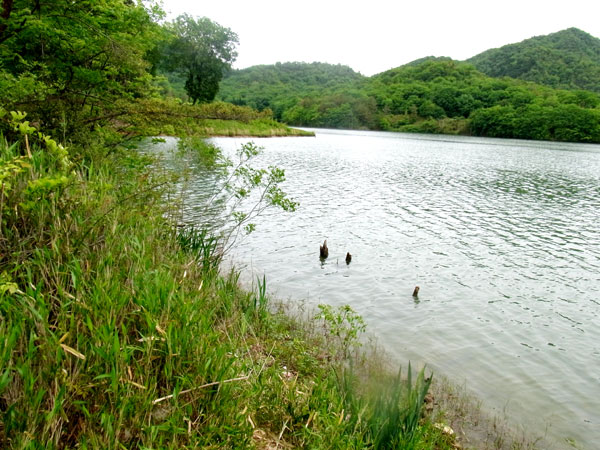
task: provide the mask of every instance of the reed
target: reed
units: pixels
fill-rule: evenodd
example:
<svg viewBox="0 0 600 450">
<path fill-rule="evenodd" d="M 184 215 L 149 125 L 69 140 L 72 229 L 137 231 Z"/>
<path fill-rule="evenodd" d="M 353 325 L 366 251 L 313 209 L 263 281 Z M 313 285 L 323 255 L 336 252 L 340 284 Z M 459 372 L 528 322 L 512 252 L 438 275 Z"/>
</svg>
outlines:
<svg viewBox="0 0 600 450">
<path fill-rule="evenodd" d="M 411 449 L 422 443 L 422 435 L 418 433 L 422 424 L 422 412 L 425 396 L 428 391 L 431 381 L 431 377 L 426 379 L 422 368 L 413 384 L 412 369 L 409 362 L 407 377 L 403 379 L 401 369 L 395 378 L 381 384 L 382 373 L 376 373 L 377 380 L 361 380 L 361 376 L 356 374 L 352 365 L 344 369 L 340 377 L 340 388 L 343 392 L 345 409 L 348 414 L 348 420 L 352 423 L 354 428 L 363 428 L 366 440 L 372 443 L 372 448 L 385 450 L 398 448 Z"/>
</svg>

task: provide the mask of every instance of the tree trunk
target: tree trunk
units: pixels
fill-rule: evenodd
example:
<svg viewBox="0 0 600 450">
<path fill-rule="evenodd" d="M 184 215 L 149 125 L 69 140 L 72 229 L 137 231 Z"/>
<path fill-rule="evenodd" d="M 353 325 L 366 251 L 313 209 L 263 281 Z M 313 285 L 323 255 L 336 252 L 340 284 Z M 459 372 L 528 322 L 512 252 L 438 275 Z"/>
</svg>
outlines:
<svg viewBox="0 0 600 450">
<path fill-rule="evenodd" d="M 2 0 L 2 11 L 0 15 L 0 19 L 2 19 L 0 22 L 0 42 L 3 42 L 5 40 L 4 35 L 8 26 L 8 21 L 10 17 L 13 7 L 14 0 Z"/>
</svg>

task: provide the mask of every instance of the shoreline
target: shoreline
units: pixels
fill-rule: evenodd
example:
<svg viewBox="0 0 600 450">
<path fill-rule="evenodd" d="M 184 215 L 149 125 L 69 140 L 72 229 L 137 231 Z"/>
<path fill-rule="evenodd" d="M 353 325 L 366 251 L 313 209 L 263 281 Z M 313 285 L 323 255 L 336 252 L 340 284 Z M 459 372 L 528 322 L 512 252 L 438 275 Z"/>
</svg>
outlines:
<svg viewBox="0 0 600 450">
<path fill-rule="evenodd" d="M 210 447 L 217 441 L 227 448 L 318 447 L 323 441 L 338 449 L 373 447 L 385 430 L 390 445 L 421 445 L 445 450 L 469 447 L 448 430 L 447 419 L 426 408 L 428 402 L 429 372 L 415 372 L 413 379 L 394 375 L 397 369 L 368 349 L 361 351 L 358 337 L 363 321 L 350 307 L 324 307 L 319 318 L 305 320 L 278 309 L 278 301 L 267 297 L 265 279 L 250 290 L 241 289 L 238 272 L 221 273 L 217 240 L 201 231 L 174 229 L 179 212 L 177 201 L 164 202 L 174 178 L 166 171 L 157 170 L 150 159 L 129 148 L 106 154 L 101 146 L 77 148 L 95 169 L 91 171 L 72 162 L 58 148 L 48 151 L 42 141 L 31 145 L 32 169 L 12 173 L 15 188 L 4 198 L 2 228 L 2 271 L 0 301 L 5 335 L 12 338 L 3 342 L 5 369 L 0 400 L 11 412 L 0 425 L 0 446 L 17 448 L 33 442 L 59 448 L 87 444 L 95 448 L 111 448 L 117 444 L 132 447 Z M 44 179 L 50 187 L 24 209 L 31 181 Z M 0 143 L 3 155 L 10 157 L 19 147 Z"/>
<path fill-rule="evenodd" d="M 452 448 L 478 450 L 559 450 L 566 447 L 548 437 L 545 433 L 527 430 L 512 420 L 511 415 L 494 412 L 494 408 L 486 407 L 485 399 L 469 391 L 466 381 L 458 382 L 431 368 L 425 362 L 423 366 L 419 364 L 418 368 L 432 374 L 432 383 L 424 409 L 434 424 L 450 428 L 446 430 L 453 439 Z M 405 370 L 410 361 L 391 356 L 385 346 L 371 330 L 367 322 L 367 329 L 361 340 L 363 345 L 358 352 L 356 358 L 371 367 L 376 367 L 376 372 L 390 375 L 400 368 Z M 274 302 L 275 311 L 283 311 L 285 315 L 298 322 L 300 327 L 311 329 L 314 325 L 309 324 L 316 313 L 317 306 L 305 300 L 288 299 L 284 300 L 276 298 Z M 242 282 L 241 288 L 250 291 L 256 287 L 250 282 Z M 229 270 L 237 271 L 236 265 L 228 265 Z"/>
</svg>

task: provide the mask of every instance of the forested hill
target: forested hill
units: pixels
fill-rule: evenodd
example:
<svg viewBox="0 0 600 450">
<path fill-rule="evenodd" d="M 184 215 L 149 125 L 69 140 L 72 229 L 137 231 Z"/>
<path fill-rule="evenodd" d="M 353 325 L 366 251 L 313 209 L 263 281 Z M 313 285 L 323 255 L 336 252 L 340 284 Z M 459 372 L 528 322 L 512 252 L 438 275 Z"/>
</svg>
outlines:
<svg viewBox="0 0 600 450">
<path fill-rule="evenodd" d="M 320 77 L 302 78 L 317 68 L 341 68 L 336 66 L 296 63 L 292 64 L 294 76 L 283 78 L 285 64 L 270 66 L 259 66 L 236 72 L 222 84 L 221 95 L 223 99 L 243 105 L 273 109 L 275 117 L 291 125 L 317 127 L 388 130 L 430 133 L 461 134 L 496 137 L 587 142 L 600 142 L 600 94 L 583 90 L 562 90 L 517 79 L 489 77 L 469 64 L 444 58 L 425 58 L 423 63 L 419 61 L 366 78 L 345 69 L 349 79 L 335 77 L 328 83 Z"/>
<path fill-rule="evenodd" d="M 352 89 L 363 81 L 365 77 L 346 66 L 315 62 L 311 63 L 288 62 L 269 65 L 260 65 L 229 72 L 221 84 L 218 99 L 238 105 L 247 105 L 259 110 L 270 108 L 277 119 L 282 119 L 283 112 L 299 100 L 307 96 L 318 94 L 325 90 L 329 91 L 341 89 L 345 90 Z"/>
<path fill-rule="evenodd" d="M 483 73 L 493 77 L 507 76 L 565 89 L 584 89 L 600 92 L 600 39 L 576 28 L 571 28 L 544 36 L 533 37 L 518 43 L 506 45 L 500 48 L 488 50 L 467 60 Z"/>
</svg>

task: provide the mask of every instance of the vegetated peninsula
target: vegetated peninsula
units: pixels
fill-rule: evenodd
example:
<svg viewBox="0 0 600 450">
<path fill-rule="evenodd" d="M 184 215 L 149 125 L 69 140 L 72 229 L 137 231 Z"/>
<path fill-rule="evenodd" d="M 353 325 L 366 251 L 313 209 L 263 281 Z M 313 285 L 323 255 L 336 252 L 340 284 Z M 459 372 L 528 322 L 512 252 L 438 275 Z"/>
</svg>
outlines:
<svg viewBox="0 0 600 450">
<path fill-rule="evenodd" d="M 600 83 L 600 40 L 576 29 L 567 30 L 483 53 L 465 62 L 444 58 L 427 57 L 370 77 L 364 77 L 347 67 L 322 64 L 289 63 L 255 67 L 233 71 L 223 80 L 220 98 L 236 104 L 271 109 L 275 118 L 291 125 L 321 127 L 455 134 L 496 137 L 582 142 L 600 142 L 600 94 L 596 92 Z M 328 72 L 332 82 L 326 82 Z"/>
</svg>

